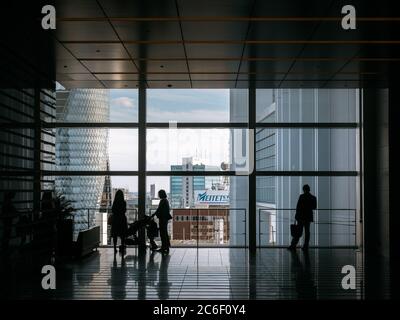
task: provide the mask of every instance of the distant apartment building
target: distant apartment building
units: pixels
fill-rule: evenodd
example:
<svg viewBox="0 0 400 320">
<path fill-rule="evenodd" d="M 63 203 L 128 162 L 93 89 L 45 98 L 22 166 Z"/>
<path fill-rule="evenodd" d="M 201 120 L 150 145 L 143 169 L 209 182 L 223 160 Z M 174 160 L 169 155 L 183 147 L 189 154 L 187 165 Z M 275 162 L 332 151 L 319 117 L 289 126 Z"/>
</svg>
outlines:
<svg viewBox="0 0 400 320">
<path fill-rule="evenodd" d="M 216 171 L 216 176 L 218 173 L 219 167 L 215 166 L 204 165 L 204 164 L 195 162 L 192 157 L 187 157 L 182 159 L 182 165 L 171 165 L 171 171 L 193 171 L 193 176 L 170 176 L 170 199 L 172 208 L 190 208 L 195 206 L 195 196 L 197 192 L 208 188 L 211 189 L 213 185 L 219 183 L 219 178 L 214 177 L 196 176 L 196 172 L 207 171 Z"/>
</svg>

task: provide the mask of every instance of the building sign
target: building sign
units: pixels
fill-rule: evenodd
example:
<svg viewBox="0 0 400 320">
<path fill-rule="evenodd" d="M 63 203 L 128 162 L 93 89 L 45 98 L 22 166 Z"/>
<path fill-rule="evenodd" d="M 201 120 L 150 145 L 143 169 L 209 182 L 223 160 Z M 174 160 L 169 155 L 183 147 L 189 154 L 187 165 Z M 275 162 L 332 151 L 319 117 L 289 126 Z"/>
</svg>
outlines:
<svg viewBox="0 0 400 320">
<path fill-rule="evenodd" d="M 220 205 L 229 205 L 229 191 L 225 190 L 202 190 L 200 191 L 196 191 L 195 200 L 196 204 L 201 204 Z"/>
</svg>

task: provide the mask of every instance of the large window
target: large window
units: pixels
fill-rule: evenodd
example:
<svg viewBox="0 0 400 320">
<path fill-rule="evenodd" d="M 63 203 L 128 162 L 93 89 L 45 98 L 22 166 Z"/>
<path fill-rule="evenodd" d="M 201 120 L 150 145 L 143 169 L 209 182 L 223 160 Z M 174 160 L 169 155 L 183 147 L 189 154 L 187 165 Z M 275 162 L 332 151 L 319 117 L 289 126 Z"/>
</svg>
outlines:
<svg viewBox="0 0 400 320">
<path fill-rule="evenodd" d="M 102 220 L 81 217 L 82 224 L 99 223 L 103 226 L 110 202 L 116 189 L 123 189 L 129 198 L 132 211 L 131 220 L 153 213 L 158 204 L 158 191 L 163 188 L 168 194 L 173 217 L 169 227 L 173 245 L 214 245 L 247 246 L 255 234 L 259 246 L 287 245 L 290 238 L 289 232 L 298 198 L 304 184 L 308 183 L 319 200 L 312 231 L 312 244 L 318 246 L 356 246 L 356 222 L 359 215 L 359 91 L 354 89 L 152 89 L 127 90 L 81 89 L 58 92 L 56 122 L 49 124 L 49 128 L 55 128 L 56 154 L 56 170 L 47 170 L 46 175 L 56 176 L 56 187 L 79 198 L 83 189 L 94 199 L 90 206 L 97 206 L 96 212 Z M 109 239 L 103 235 L 103 243 L 109 244 Z"/>
</svg>

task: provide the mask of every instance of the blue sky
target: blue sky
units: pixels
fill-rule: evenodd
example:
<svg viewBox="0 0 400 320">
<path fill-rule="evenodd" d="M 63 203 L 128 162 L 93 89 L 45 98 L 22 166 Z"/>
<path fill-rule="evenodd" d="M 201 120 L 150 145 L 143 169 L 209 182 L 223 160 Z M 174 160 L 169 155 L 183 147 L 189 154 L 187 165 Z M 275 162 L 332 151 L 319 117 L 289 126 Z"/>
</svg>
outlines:
<svg viewBox="0 0 400 320">
<path fill-rule="evenodd" d="M 206 165 L 218 165 L 223 161 L 229 160 L 229 130 L 208 129 L 182 130 L 170 129 L 166 130 L 152 129 L 148 133 L 147 157 L 148 161 L 148 170 L 169 170 L 171 164 L 180 164 L 182 157 L 191 156 L 198 156 Z M 229 122 L 229 90 L 219 89 L 152 89 L 147 91 L 147 118 L 149 122 Z M 109 137 L 109 150 L 111 170 L 137 170 L 137 129 L 111 129 Z M 110 94 L 110 122 L 137 122 L 138 116 L 138 89 L 111 89 Z M 127 186 L 131 191 L 137 191 L 137 179 L 126 177 L 113 177 L 112 184 L 119 187 Z M 169 190 L 169 179 L 164 177 L 150 177 L 149 183 L 155 183 L 157 189 L 162 188 Z"/>
<path fill-rule="evenodd" d="M 147 91 L 147 118 L 149 122 L 167 122 L 171 121 L 186 122 L 229 122 L 229 89 L 152 89 Z M 138 118 L 138 91 L 134 89 L 112 89 L 110 92 L 110 122 L 136 122 Z"/>
</svg>

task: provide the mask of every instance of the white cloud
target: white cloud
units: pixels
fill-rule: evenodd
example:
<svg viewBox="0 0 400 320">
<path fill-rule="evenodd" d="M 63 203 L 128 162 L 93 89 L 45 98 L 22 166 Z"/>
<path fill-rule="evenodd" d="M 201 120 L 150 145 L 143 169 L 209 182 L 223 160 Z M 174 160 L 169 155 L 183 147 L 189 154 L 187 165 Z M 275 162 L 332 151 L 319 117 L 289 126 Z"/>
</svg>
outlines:
<svg viewBox="0 0 400 320">
<path fill-rule="evenodd" d="M 135 107 L 135 103 L 134 99 L 127 97 L 119 97 L 111 100 L 111 105 L 118 106 L 126 107 L 131 108 Z"/>
</svg>

